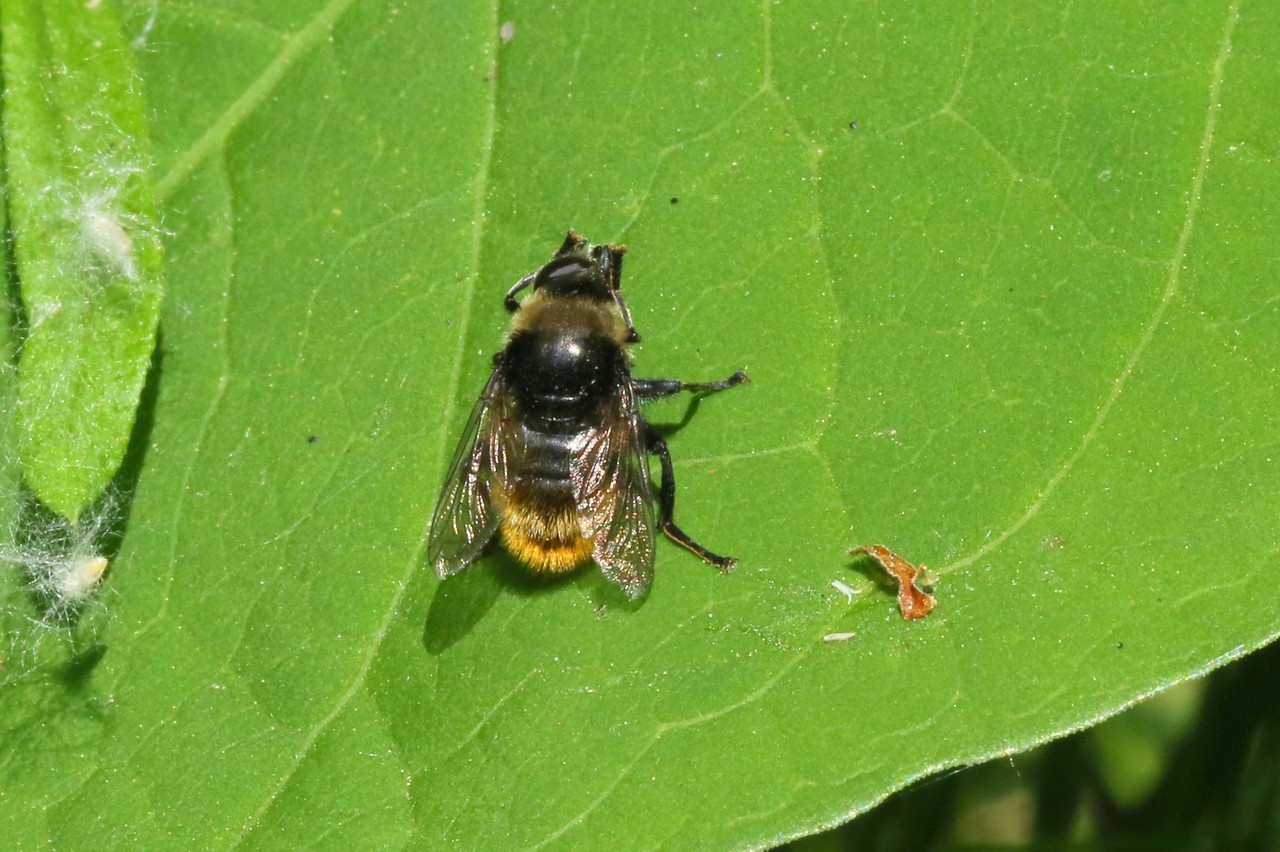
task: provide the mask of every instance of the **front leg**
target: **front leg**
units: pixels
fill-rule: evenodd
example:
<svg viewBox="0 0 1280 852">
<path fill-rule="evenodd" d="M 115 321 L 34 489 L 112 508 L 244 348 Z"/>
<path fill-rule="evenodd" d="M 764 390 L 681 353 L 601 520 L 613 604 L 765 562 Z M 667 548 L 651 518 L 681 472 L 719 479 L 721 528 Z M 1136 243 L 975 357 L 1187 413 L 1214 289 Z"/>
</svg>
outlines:
<svg viewBox="0 0 1280 852">
<path fill-rule="evenodd" d="M 508 312 L 514 313 L 521 307 L 515 297 L 522 290 L 534 283 L 537 275 L 540 270 L 530 273 L 520 279 L 508 292 L 504 299 L 504 306 Z"/>
<path fill-rule="evenodd" d="M 632 379 L 637 400 L 647 401 L 664 398 L 683 391 L 698 393 L 721 391 L 749 381 L 745 372 L 739 371 L 724 380 L 702 383 L 689 383 L 671 379 Z"/>
</svg>

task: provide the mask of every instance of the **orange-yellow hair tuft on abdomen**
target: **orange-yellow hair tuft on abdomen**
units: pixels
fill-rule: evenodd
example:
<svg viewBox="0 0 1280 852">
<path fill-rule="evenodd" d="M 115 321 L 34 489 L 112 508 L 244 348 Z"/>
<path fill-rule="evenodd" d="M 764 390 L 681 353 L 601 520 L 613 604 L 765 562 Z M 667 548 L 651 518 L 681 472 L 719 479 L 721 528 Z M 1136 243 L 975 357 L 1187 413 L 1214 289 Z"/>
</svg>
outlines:
<svg viewBox="0 0 1280 852">
<path fill-rule="evenodd" d="M 593 550 L 593 543 L 581 534 L 578 515 L 575 506 L 557 507 L 549 511 L 531 502 L 524 501 L 518 493 L 509 493 L 502 509 L 501 533 L 504 545 L 515 557 L 535 571 L 561 573 L 571 570 L 589 558 Z"/>
</svg>

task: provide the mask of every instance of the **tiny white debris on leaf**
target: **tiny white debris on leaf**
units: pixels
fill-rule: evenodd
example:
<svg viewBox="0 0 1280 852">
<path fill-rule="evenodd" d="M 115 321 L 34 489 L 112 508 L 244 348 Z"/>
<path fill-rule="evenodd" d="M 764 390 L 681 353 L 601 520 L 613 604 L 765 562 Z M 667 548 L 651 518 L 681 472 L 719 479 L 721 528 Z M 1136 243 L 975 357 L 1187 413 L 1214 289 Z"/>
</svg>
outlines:
<svg viewBox="0 0 1280 852">
<path fill-rule="evenodd" d="M 73 605 L 83 603 L 92 593 L 108 567 L 108 560 L 99 554 L 70 557 L 64 564 L 57 566 L 51 579 L 59 599 Z"/>
<path fill-rule="evenodd" d="M 149 36 L 157 20 L 159 4 L 158 0 L 152 0 L 149 16 L 139 34 L 131 40 L 131 46 L 135 49 L 139 49 L 145 46 Z"/>
<path fill-rule="evenodd" d="M 102 581 L 110 566 L 108 558 L 102 553 L 105 543 L 115 538 L 109 528 L 117 517 L 118 499 L 113 493 L 106 494 L 92 506 L 83 511 L 79 520 L 68 520 L 45 509 L 34 496 L 24 492 L 17 495 L 17 508 L 8 530 L 0 532 L 0 566 L 13 566 L 22 573 L 28 588 L 44 611 L 38 623 L 45 627 L 56 629 L 73 627 L 85 611 L 93 606 Z"/>
<path fill-rule="evenodd" d="M 516 26 L 513 21 L 506 21 L 501 25 L 499 33 L 502 44 L 509 44 L 515 35 Z"/>
<path fill-rule="evenodd" d="M 822 637 L 825 642 L 834 642 L 847 641 L 855 637 L 857 633 L 851 632 L 836 632 L 826 634 Z"/>
<path fill-rule="evenodd" d="M 845 596 L 849 602 L 852 602 L 855 596 L 861 593 L 839 580 L 833 580 L 831 585 Z"/>
<path fill-rule="evenodd" d="M 94 254 L 111 265 L 115 271 L 131 281 L 137 281 L 139 276 L 134 253 L 134 241 L 117 219 L 110 214 L 91 205 L 85 212 L 81 222 L 81 234 Z"/>
</svg>

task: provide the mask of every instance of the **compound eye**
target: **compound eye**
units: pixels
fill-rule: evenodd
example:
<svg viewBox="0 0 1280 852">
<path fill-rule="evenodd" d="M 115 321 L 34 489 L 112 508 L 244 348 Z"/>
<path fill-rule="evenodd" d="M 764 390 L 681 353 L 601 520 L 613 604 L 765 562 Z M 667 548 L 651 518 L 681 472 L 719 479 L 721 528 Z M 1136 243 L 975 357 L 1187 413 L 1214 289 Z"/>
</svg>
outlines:
<svg viewBox="0 0 1280 852">
<path fill-rule="evenodd" d="M 552 260 L 539 271 L 535 284 L 535 289 L 544 287 L 554 290 L 574 290 L 586 284 L 590 279 L 594 266 L 589 260 L 579 257 L 571 257 Z"/>
</svg>

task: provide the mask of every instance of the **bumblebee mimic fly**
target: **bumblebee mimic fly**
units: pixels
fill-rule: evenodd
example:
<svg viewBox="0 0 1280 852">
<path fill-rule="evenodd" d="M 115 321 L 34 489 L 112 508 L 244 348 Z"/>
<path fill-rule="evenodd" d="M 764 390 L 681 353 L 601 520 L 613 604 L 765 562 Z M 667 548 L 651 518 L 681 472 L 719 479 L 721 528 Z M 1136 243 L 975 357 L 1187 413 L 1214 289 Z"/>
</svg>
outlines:
<svg viewBox="0 0 1280 852">
<path fill-rule="evenodd" d="M 736 560 L 711 553 L 673 523 L 675 487 L 667 441 L 641 416 L 640 403 L 684 392 L 702 393 L 723 390 L 748 381 L 743 371 L 716 382 L 688 383 L 672 379 L 640 379 L 631 377 L 627 346 L 639 340 L 619 287 L 624 246 L 593 245 L 571 230 L 551 261 L 518 281 L 503 300 L 513 319 L 505 347 L 494 356 L 494 370 L 471 414 L 451 464 L 429 529 L 428 560 L 443 579 L 468 567 L 496 534 L 511 553 L 536 573 L 557 574 L 569 571 L 590 559 L 632 599 L 642 595 L 652 580 L 656 530 L 712 565 L 728 571 Z M 662 482 L 655 490 L 648 467 L 648 455 L 658 456 Z M 532 291 L 520 302 L 515 297 L 527 288 Z"/>
</svg>

